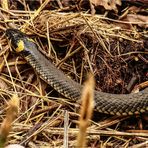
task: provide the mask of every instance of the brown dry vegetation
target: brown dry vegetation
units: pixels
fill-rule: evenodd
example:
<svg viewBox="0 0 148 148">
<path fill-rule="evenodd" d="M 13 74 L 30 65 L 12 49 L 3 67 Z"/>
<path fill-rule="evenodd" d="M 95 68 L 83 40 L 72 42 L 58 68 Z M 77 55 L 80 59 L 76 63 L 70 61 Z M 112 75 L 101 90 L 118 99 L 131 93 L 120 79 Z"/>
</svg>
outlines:
<svg viewBox="0 0 148 148">
<path fill-rule="evenodd" d="M 7 103 L 13 93 L 17 93 L 20 99 L 19 115 L 13 123 L 13 127 L 8 139 L 8 143 L 18 143 L 30 148 L 37 147 L 62 147 L 65 139 L 64 132 L 68 134 L 67 142 L 69 147 L 74 147 L 76 144 L 76 138 L 78 131 L 77 121 L 79 116 L 79 105 L 64 99 L 64 97 L 59 94 L 44 82 L 39 77 L 29 65 L 20 57 L 10 51 L 12 50 L 8 41 L 5 36 L 5 30 L 11 26 L 21 29 L 32 38 L 33 38 L 40 48 L 43 53 L 53 61 L 53 63 L 67 75 L 79 83 L 83 83 L 89 71 L 93 72 L 96 80 L 96 90 L 112 93 L 128 93 L 148 86 L 148 45 L 147 36 L 148 34 L 145 21 L 139 23 L 143 25 L 138 28 L 137 23 L 130 24 L 127 20 L 112 19 L 101 14 L 99 15 L 91 15 L 91 14 L 77 11 L 77 5 L 73 5 L 61 7 L 60 3 L 56 4 L 59 1 L 48 3 L 48 0 L 36 4 L 29 3 L 29 7 L 24 0 L 19 0 L 14 2 L 10 1 L 8 6 L 1 3 L 0 12 L 0 59 L 1 63 L 0 68 L 1 72 L 0 77 L 0 95 L 1 99 L 0 104 L 0 120 L 1 124 L 5 116 Z M 118 117 L 97 113 L 95 113 L 88 129 L 87 140 L 89 147 L 135 147 L 146 147 L 148 140 L 148 118 L 146 114 L 129 117 Z M 35 6 L 37 11 L 33 10 Z"/>
</svg>

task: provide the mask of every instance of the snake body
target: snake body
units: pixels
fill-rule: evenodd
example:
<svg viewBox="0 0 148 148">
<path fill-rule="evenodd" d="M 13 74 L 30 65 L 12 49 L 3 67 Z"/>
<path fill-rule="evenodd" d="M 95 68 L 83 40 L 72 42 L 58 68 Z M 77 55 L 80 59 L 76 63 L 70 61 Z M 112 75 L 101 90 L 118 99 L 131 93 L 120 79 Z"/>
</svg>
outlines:
<svg viewBox="0 0 148 148">
<path fill-rule="evenodd" d="M 11 43 L 15 51 L 21 55 L 33 68 L 39 75 L 42 79 L 54 88 L 54 89 L 67 98 L 74 101 L 78 101 L 80 99 L 81 93 L 83 86 L 74 81 L 69 78 L 61 71 L 55 67 L 49 59 L 38 50 L 38 47 L 32 39 L 29 39 L 27 35 L 18 30 L 14 29 L 6 29 L 6 34 L 11 41 Z M 96 91 L 94 92 L 95 108 L 96 111 L 103 113 L 115 115 L 130 115 L 143 113 L 148 111 L 148 88 L 146 88 L 146 89 L 137 93 L 125 94 L 112 94 Z"/>
</svg>

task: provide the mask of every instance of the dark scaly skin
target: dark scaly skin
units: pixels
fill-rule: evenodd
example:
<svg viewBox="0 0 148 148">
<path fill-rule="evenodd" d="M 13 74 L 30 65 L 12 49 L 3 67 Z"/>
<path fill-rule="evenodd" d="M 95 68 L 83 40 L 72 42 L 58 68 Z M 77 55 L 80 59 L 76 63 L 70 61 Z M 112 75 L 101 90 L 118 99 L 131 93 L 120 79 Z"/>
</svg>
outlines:
<svg viewBox="0 0 148 148">
<path fill-rule="evenodd" d="M 78 101 L 80 99 L 82 87 L 81 85 L 70 79 L 61 71 L 56 68 L 38 49 L 37 45 L 32 41 L 24 34 L 18 30 L 14 29 L 6 29 L 6 34 L 11 41 L 12 46 L 13 46 L 15 51 L 19 52 L 19 53 L 35 70 L 40 76 L 43 80 L 53 87 L 54 89 L 67 98 L 74 101 Z M 146 89 L 138 93 L 130 94 L 112 94 L 95 91 L 95 107 L 96 111 L 103 113 L 115 115 L 130 115 L 143 113 L 148 111 L 148 88 L 146 88 Z M 18 44 L 21 40 L 22 41 L 24 45 L 23 49 L 21 51 L 17 51 Z"/>
</svg>

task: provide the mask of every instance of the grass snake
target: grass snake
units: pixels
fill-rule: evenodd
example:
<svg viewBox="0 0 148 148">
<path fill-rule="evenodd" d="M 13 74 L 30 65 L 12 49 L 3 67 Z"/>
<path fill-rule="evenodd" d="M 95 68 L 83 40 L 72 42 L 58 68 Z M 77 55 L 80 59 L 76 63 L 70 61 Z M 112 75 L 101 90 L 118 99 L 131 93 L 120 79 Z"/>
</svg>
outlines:
<svg viewBox="0 0 148 148">
<path fill-rule="evenodd" d="M 6 32 L 6 36 L 10 39 L 14 50 L 22 56 L 33 68 L 39 75 L 42 79 L 50 85 L 58 92 L 67 98 L 73 101 L 77 101 L 80 99 L 81 93 L 83 86 L 74 81 L 66 76 L 63 72 L 56 68 L 49 59 L 38 50 L 38 47 L 34 41 L 27 36 L 27 35 L 16 29 L 7 29 Z M 113 94 L 96 91 L 94 92 L 95 94 L 95 110 L 99 112 L 114 115 L 130 115 L 143 113 L 148 111 L 148 88 L 146 88 L 146 89 L 137 93 L 125 94 Z"/>
</svg>

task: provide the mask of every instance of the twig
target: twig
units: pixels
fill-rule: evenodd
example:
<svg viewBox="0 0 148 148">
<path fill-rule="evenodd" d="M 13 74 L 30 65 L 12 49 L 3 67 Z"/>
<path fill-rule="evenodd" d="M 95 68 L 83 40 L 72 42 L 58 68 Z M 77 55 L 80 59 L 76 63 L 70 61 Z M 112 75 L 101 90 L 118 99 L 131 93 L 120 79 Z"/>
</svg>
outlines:
<svg viewBox="0 0 148 148">
<path fill-rule="evenodd" d="M 84 88 L 82 92 L 82 103 L 80 112 L 79 125 L 79 131 L 77 139 L 77 146 L 78 148 L 81 147 L 81 148 L 85 147 L 86 143 L 86 131 L 89 124 L 89 120 L 90 120 L 92 115 L 94 104 L 94 79 L 92 75 L 89 75 L 89 77 L 87 81 L 84 86 Z"/>
<path fill-rule="evenodd" d="M 67 111 L 65 111 L 64 114 L 64 142 L 63 146 L 64 148 L 68 148 L 68 128 L 69 124 L 68 126 L 69 122 L 69 115 Z"/>
</svg>

